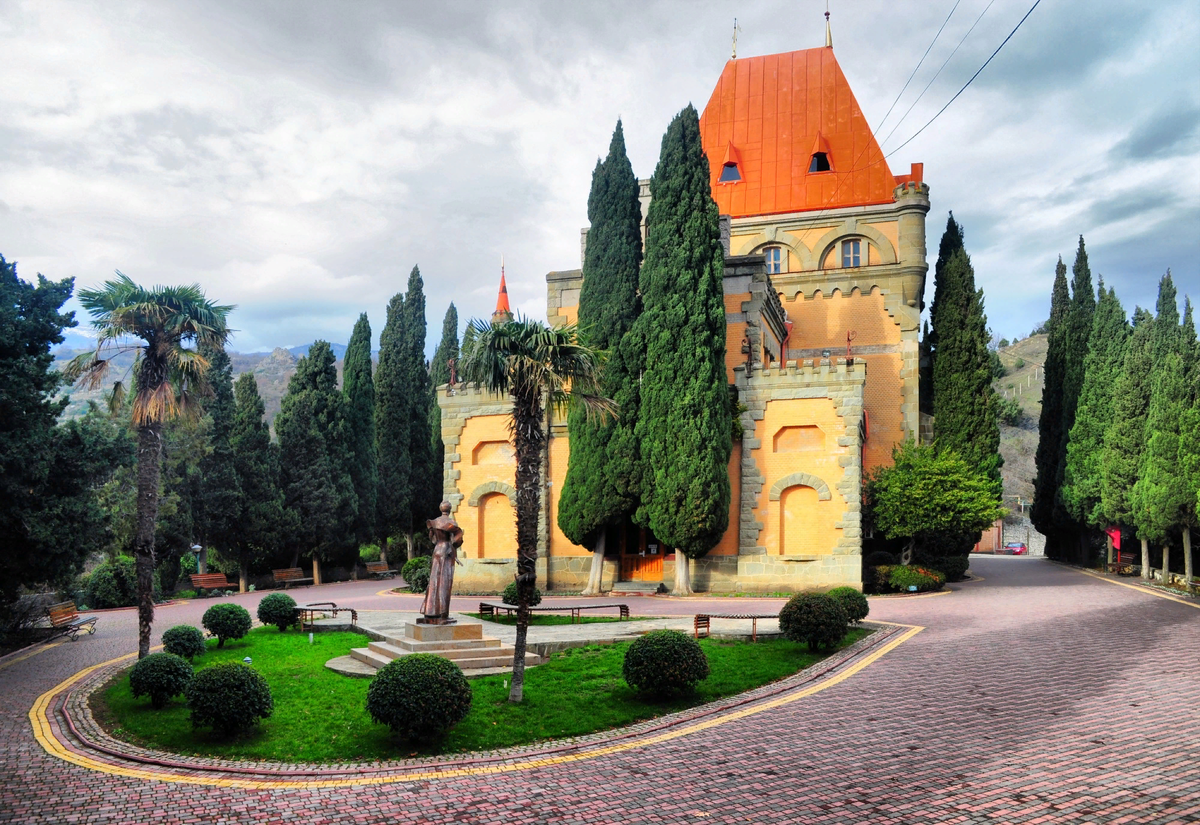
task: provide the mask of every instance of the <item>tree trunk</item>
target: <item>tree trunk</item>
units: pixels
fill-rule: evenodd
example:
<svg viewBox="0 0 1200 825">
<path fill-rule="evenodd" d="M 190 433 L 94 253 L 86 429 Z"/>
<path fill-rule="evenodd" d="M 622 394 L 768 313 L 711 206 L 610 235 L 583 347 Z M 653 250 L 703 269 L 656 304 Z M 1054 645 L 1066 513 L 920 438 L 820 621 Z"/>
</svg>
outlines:
<svg viewBox="0 0 1200 825">
<path fill-rule="evenodd" d="M 384 538 L 381 544 L 381 548 L 380 559 L 384 564 L 388 564 L 388 550 L 390 538 Z"/>
<path fill-rule="evenodd" d="M 1141 576 L 1143 580 L 1149 581 L 1151 577 L 1150 558 L 1149 543 L 1147 539 L 1141 539 Z"/>
<path fill-rule="evenodd" d="M 598 595 L 602 592 L 602 579 L 606 542 L 607 529 L 602 528 L 594 543 L 593 550 L 591 568 L 588 583 L 581 595 L 591 596 Z"/>
<path fill-rule="evenodd" d="M 1162 546 L 1162 581 L 1164 585 L 1170 584 L 1169 555 L 1169 543 L 1164 542 Z"/>
<path fill-rule="evenodd" d="M 900 564 L 906 566 L 911 565 L 915 544 L 915 539 L 911 537 L 900 556 Z"/>
<path fill-rule="evenodd" d="M 162 442 L 162 424 L 149 422 L 138 429 L 136 526 L 134 548 L 138 594 L 138 611 L 139 629 L 138 658 L 143 658 L 149 654 L 151 629 L 154 613 L 153 588 L 153 577 L 155 565 L 155 533 L 158 513 L 160 469 Z"/>
<path fill-rule="evenodd" d="M 532 597 L 536 584 L 537 536 L 540 504 L 540 461 L 545 435 L 542 425 L 543 406 L 541 394 L 539 390 L 526 397 L 516 396 L 513 411 L 513 428 L 516 457 L 517 571 L 516 579 L 518 594 L 517 628 L 509 702 L 520 703 L 523 699 L 526 642 Z"/>
<path fill-rule="evenodd" d="M 1193 575 L 1193 568 L 1191 548 L 1191 530 L 1190 526 L 1185 524 L 1182 531 L 1182 539 L 1184 559 L 1184 567 L 1185 585 L 1190 592 L 1193 585 L 1192 579 Z"/>
<path fill-rule="evenodd" d="M 314 586 L 322 583 L 321 578 L 321 571 L 320 560 L 315 554 L 312 559 L 313 581 Z"/>
<path fill-rule="evenodd" d="M 675 555 L 675 580 L 672 595 L 679 596 L 688 596 L 693 594 L 690 583 L 690 560 L 681 550 L 676 550 Z"/>
<path fill-rule="evenodd" d="M 248 565 L 244 561 L 239 564 L 239 593 L 246 593 L 248 590 Z"/>
<path fill-rule="evenodd" d="M 1113 561 L 1113 552 L 1114 550 L 1112 537 L 1106 531 L 1106 564 L 1112 565 Z"/>
</svg>

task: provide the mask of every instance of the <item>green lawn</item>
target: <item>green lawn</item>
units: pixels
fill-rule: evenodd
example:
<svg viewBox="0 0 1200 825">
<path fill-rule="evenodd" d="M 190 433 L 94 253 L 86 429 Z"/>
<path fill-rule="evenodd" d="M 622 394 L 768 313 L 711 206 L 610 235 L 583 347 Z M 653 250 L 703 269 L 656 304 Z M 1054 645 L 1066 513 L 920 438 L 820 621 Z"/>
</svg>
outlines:
<svg viewBox="0 0 1200 825">
<path fill-rule="evenodd" d="M 624 725 L 736 694 L 790 675 L 823 657 L 809 653 L 804 645 L 777 639 L 753 643 L 700 640 L 710 662 L 711 674 L 690 697 L 664 702 L 642 700 L 627 687 L 620 672 L 627 643 L 570 649 L 527 671 L 524 704 L 509 705 L 504 675 L 472 679 L 474 698 L 471 713 L 439 745 L 417 748 L 393 738 L 388 728 L 372 723 L 364 708 L 368 680 L 344 677 L 324 668 L 324 661 L 364 645 L 364 636 L 351 633 L 318 633 L 310 646 L 307 634 L 259 627 L 244 639 L 217 650 L 212 640 L 207 653 L 194 662 L 197 668 L 249 656 L 271 686 L 275 701 L 275 715 L 231 742 L 217 739 L 206 731 L 193 733 L 182 697 L 175 698 L 163 710 L 153 711 L 146 697 L 136 700 L 131 697 L 127 670 L 93 697 L 92 705 L 98 719 L 119 738 L 167 751 L 239 759 L 302 762 L 362 761 L 425 754 L 478 751 L 583 734 Z M 847 646 L 869 631 L 853 630 L 843 642 Z"/>
<path fill-rule="evenodd" d="M 572 618 L 569 614 L 563 615 L 544 613 L 533 613 L 530 618 L 530 626 L 563 625 L 573 624 Z M 485 618 L 479 613 L 469 612 L 464 614 L 486 622 L 512 626 L 516 626 L 516 615 L 502 615 L 498 614 Z M 605 623 L 622 621 L 619 616 L 580 616 L 581 621 L 573 623 Z"/>
</svg>

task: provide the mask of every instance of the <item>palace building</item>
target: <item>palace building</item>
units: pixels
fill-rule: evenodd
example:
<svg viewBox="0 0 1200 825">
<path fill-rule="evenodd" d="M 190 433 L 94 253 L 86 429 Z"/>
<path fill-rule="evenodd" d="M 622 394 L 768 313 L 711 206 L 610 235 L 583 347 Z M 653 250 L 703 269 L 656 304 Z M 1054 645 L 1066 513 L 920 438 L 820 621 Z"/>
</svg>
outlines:
<svg viewBox="0 0 1200 825">
<path fill-rule="evenodd" d="M 729 527 L 720 544 L 692 566 L 692 585 L 697 591 L 800 591 L 861 584 L 861 487 L 864 470 L 890 461 L 894 444 L 918 436 L 918 333 L 926 273 L 925 218 L 930 206 L 921 163 L 893 175 L 827 41 L 826 47 L 728 61 L 699 120 L 726 247 L 724 289 L 727 325 L 727 373 L 743 407 L 743 438 L 734 445 L 729 467 L 732 492 Z M 508 434 L 508 401 L 461 385 L 439 388 L 445 456 L 444 491 L 466 536 L 455 586 L 468 592 L 503 587 L 515 575 L 515 458 Z M 580 590 L 587 582 L 593 554 L 565 538 L 556 524 L 556 505 L 571 454 L 566 419 L 551 421 L 539 542 L 538 585 L 548 590 Z M 632 526 L 607 543 L 603 590 L 626 581 L 672 583 L 677 555 Z M 580 268 L 547 274 L 547 318 L 551 325 L 576 321 L 582 280 Z M 497 318 L 509 311 L 502 280 Z M 649 200 L 649 181 L 642 181 L 643 220 Z"/>
</svg>

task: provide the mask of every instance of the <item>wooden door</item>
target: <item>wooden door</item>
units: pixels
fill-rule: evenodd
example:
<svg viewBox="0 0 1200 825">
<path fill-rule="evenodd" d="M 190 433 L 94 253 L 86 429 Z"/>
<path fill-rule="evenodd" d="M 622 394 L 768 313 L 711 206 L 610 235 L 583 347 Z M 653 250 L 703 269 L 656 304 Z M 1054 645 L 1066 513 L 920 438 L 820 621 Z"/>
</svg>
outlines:
<svg viewBox="0 0 1200 825">
<path fill-rule="evenodd" d="M 629 532 L 622 543 L 620 581 L 642 581 L 661 582 L 663 574 L 663 559 L 665 551 L 662 545 L 650 534 L 643 530 Z"/>
</svg>

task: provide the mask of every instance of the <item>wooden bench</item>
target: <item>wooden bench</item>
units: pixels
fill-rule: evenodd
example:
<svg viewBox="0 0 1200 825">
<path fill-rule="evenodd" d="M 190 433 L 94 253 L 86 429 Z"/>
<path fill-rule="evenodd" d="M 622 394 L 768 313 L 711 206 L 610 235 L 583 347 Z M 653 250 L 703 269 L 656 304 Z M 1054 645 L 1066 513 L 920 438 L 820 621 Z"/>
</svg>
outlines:
<svg viewBox="0 0 1200 825">
<path fill-rule="evenodd" d="M 191 574 L 190 579 L 193 587 L 200 591 L 205 590 L 218 590 L 237 589 L 237 585 L 229 582 L 224 573 L 207 573 L 205 574 Z"/>
<path fill-rule="evenodd" d="M 366 562 L 366 569 L 369 575 L 374 578 L 381 578 L 396 576 L 396 571 L 391 569 L 387 562 L 381 561 L 376 562 Z"/>
<path fill-rule="evenodd" d="M 757 641 L 757 620 L 778 619 L 778 614 L 697 614 L 694 619 L 694 630 L 695 638 L 701 638 L 700 633 L 703 629 L 705 637 L 709 636 L 711 631 L 710 625 L 711 619 L 736 619 L 752 621 L 752 641 Z"/>
<path fill-rule="evenodd" d="M 311 583 L 315 580 L 311 577 L 304 577 L 304 570 L 301 568 L 288 568 L 273 570 L 273 577 L 275 584 L 282 584 L 285 589 L 292 584 L 307 583 Z"/>
<path fill-rule="evenodd" d="M 48 617 L 54 632 L 52 635 L 67 635 L 73 642 L 80 631 L 86 629 L 89 634 L 94 634 L 98 617 L 92 616 L 88 617 L 80 616 L 73 600 L 48 606 Z"/>
<path fill-rule="evenodd" d="M 350 612 L 352 626 L 357 626 L 357 611 L 352 608 L 339 608 L 332 602 L 298 605 L 296 609 L 302 631 L 314 629 L 317 614 L 336 616 L 340 612 Z"/>
<path fill-rule="evenodd" d="M 1133 565 L 1140 562 L 1135 561 L 1136 557 L 1132 551 L 1125 553 L 1119 550 L 1115 550 L 1115 561 L 1106 564 L 1107 571 L 1115 574 L 1128 576 L 1133 574 Z"/>
<path fill-rule="evenodd" d="M 627 604 L 621 603 L 591 603 L 593 604 L 544 606 L 530 608 L 530 612 L 560 612 L 569 611 L 572 618 L 572 623 L 579 623 L 582 611 L 593 609 L 618 608 L 622 620 L 629 618 L 629 609 Z M 517 610 L 518 606 L 500 602 L 485 601 L 479 603 L 479 612 L 482 617 L 492 617 L 499 611 L 504 611 L 509 615 L 513 615 Z"/>
</svg>

